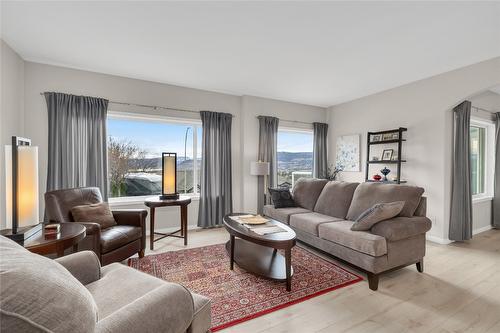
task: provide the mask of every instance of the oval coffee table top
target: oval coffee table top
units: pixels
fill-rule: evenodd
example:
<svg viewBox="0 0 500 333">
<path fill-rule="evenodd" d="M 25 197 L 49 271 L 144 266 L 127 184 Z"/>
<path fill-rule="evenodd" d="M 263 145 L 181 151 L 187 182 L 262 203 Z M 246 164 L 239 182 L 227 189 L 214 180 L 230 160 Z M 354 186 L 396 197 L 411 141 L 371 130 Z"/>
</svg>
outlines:
<svg viewBox="0 0 500 333">
<path fill-rule="evenodd" d="M 264 235 L 260 235 L 252 231 L 230 217 L 233 216 L 246 215 L 250 215 L 246 213 L 235 213 L 224 216 L 223 221 L 225 226 L 229 233 L 235 236 L 261 245 L 279 248 L 285 248 L 295 244 L 296 234 L 290 227 L 276 220 L 266 217 L 269 221 L 268 223 L 278 226 L 286 231 Z"/>
</svg>

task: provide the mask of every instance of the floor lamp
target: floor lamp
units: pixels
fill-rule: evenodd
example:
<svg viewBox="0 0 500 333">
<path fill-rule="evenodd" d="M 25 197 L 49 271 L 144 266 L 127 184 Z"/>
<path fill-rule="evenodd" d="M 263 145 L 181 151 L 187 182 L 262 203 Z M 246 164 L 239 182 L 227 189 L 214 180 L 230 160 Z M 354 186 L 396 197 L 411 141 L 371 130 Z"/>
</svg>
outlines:
<svg viewBox="0 0 500 333">
<path fill-rule="evenodd" d="M 253 175 L 258 176 L 258 194 L 257 198 L 258 206 L 258 214 L 262 214 L 266 198 L 267 177 L 270 173 L 270 163 L 268 162 L 256 161 L 258 162 L 251 162 L 250 169 L 250 174 Z"/>
</svg>

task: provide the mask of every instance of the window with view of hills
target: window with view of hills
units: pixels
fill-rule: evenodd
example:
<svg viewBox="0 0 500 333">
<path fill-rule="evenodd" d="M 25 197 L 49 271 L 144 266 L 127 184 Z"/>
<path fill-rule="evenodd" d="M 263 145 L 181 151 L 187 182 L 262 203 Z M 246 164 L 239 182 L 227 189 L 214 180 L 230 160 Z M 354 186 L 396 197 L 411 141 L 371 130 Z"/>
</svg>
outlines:
<svg viewBox="0 0 500 333">
<path fill-rule="evenodd" d="M 313 135 L 312 131 L 300 131 L 280 129 L 278 132 L 277 153 L 278 171 L 278 186 L 291 188 L 297 180 L 304 177 L 307 178 L 312 178 L 313 154 Z"/>
<path fill-rule="evenodd" d="M 107 121 L 108 141 L 108 172 L 110 191 L 110 197 L 127 197 L 153 195 L 159 195 L 161 191 L 161 152 L 172 152 L 177 153 L 177 188 L 179 193 L 199 193 L 200 181 L 201 153 L 201 124 L 191 123 L 181 123 L 165 120 L 142 118 L 124 117 L 110 114 Z"/>
</svg>

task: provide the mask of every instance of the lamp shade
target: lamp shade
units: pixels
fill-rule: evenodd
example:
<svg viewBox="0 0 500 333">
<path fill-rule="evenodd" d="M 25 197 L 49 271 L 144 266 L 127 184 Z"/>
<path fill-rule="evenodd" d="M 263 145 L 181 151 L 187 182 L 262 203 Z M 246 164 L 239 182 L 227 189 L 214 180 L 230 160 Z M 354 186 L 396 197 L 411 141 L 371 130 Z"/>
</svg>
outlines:
<svg viewBox="0 0 500 333">
<path fill-rule="evenodd" d="M 32 146 L 18 146 L 17 149 L 17 180 L 16 190 L 17 204 L 17 223 L 16 227 L 25 227 L 37 224 L 39 220 L 38 174 L 38 147 Z M 6 166 L 6 207 L 7 215 L 6 224 L 9 229 L 13 227 L 13 180 L 13 169 L 14 165 L 12 159 L 12 146 L 6 146 L 5 152 Z"/>
<path fill-rule="evenodd" d="M 177 153 L 162 153 L 162 194 L 159 198 L 165 200 L 172 199 L 176 199 L 179 197 L 177 191 Z"/>
<path fill-rule="evenodd" d="M 256 162 L 251 162 L 250 169 L 250 174 L 253 175 L 261 176 L 265 175 L 269 175 L 270 171 L 270 163 L 268 162 L 263 162 L 260 161 Z"/>
</svg>

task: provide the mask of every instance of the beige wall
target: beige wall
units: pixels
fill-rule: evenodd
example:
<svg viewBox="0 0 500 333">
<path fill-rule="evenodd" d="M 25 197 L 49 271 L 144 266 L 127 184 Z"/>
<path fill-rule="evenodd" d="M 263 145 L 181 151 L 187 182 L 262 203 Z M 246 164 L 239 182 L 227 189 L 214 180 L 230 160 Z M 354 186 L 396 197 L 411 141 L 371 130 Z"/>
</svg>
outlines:
<svg viewBox="0 0 500 333">
<path fill-rule="evenodd" d="M 257 158 L 258 136 L 258 126 L 257 115 L 271 115 L 291 119 L 306 121 L 326 121 L 326 109 L 250 96 L 237 96 L 126 78 L 35 63 L 25 62 L 25 96 L 26 116 L 25 131 L 39 147 L 40 178 L 40 188 L 43 193 L 46 187 L 47 157 L 47 114 L 45 101 L 39 92 L 52 91 L 103 97 L 113 101 L 162 106 L 195 110 L 209 110 L 234 114 L 232 132 L 233 186 L 234 211 L 256 211 L 257 179 L 249 175 L 249 163 Z M 185 118 L 200 118 L 196 114 L 158 110 L 125 106 L 111 103 L 108 109 L 115 111 L 162 115 Z M 158 228 L 164 229 L 178 225 L 178 210 L 174 208 L 165 208 L 158 212 Z M 197 223 L 198 201 L 194 201 L 189 208 L 189 224 L 193 226 Z M 140 203 L 133 204 L 116 204 L 115 207 L 124 208 L 138 208 L 145 207 Z"/>
<path fill-rule="evenodd" d="M 500 57 L 409 84 L 376 94 L 331 107 L 328 113 L 330 128 L 330 162 L 334 164 L 336 139 L 340 135 L 353 134 L 358 133 L 362 135 L 361 150 L 362 172 L 344 172 L 341 176 L 344 180 L 363 181 L 366 156 L 366 132 L 403 127 L 408 127 L 407 136 L 408 140 L 404 147 L 403 156 L 409 161 L 404 165 L 402 175 L 409 183 L 424 187 L 428 198 L 428 215 L 434 222 L 428 238 L 440 242 L 446 242 L 448 238 L 451 182 L 450 178 L 452 150 L 452 108 L 463 100 L 500 83 Z M 377 171 L 373 170 L 370 175 Z"/>
<path fill-rule="evenodd" d="M 5 156 L 4 145 L 11 145 L 11 137 L 14 135 L 21 136 L 25 135 L 23 126 L 24 118 L 23 114 L 24 108 L 24 62 L 15 51 L 10 48 L 3 40 L 0 40 L 1 49 L 0 54 L 1 58 L 0 73 L 1 78 L 0 111 L 0 206 L 0 229 L 5 228 L 6 215 L 5 206 Z"/>
</svg>

